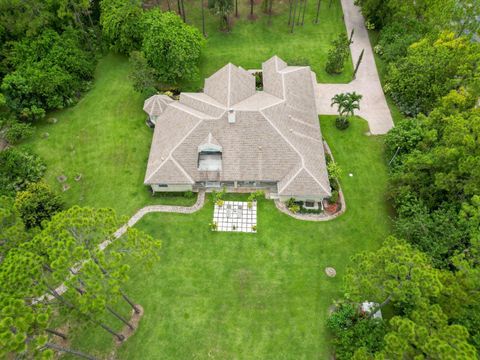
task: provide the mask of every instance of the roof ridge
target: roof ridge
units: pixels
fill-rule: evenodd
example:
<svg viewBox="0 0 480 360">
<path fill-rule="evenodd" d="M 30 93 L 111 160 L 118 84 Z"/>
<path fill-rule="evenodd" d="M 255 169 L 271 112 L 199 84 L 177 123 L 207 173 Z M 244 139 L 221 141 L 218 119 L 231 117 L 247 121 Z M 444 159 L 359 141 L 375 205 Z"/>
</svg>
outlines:
<svg viewBox="0 0 480 360">
<path fill-rule="evenodd" d="M 312 175 L 311 172 L 306 169 L 305 164 L 305 160 L 302 154 L 292 143 L 272 122 L 269 118 L 263 111 L 261 108 L 260 112 L 267 120 L 270 124 L 279 134 L 292 148 L 298 155 L 300 157 L 302 166 L 317 183 L 321 186 L 323 190 L 325 190 L 324 188 L 315 176 Z M 285 185 L 282 189 L 282 191 L 285 187 Z M 281 190 L 278 191 L 281 192 Z"/>
<path fill-rule="evenodd" d="M 225 110 L 225 105 L 222 104 L 212 97 L 207 94 L 203 92 L 196 93 L 190 92 L 183 92 L 179 95 L 183 96 L 182 95 L 196 100 L 201 101 L 220 109 Z M 197 99 L 196 95 L 201 95 Z M 207 98 L 202 98 L 202 96 L 206 97 Z"/>
</svg>

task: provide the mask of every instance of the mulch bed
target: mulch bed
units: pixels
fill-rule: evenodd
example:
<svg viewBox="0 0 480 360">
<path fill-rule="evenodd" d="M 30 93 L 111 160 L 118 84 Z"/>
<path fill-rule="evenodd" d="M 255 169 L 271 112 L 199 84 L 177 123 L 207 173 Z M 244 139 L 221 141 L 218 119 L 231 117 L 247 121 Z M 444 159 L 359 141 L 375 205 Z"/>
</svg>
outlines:
<svg viewBox="0 0 480 360">
<path fill-rule="evenodd" d="M 126 338 L 122 341 L 115 340 L 116 347 L 121 346 L 122 342 L 123 343 L 131 336 L 135 333 L 135 331 L 138 327 L 138 325 L 144 313 L 144 308 L 140 305 L 136 304 L 136 306 L 141 311 L 137 314 L 132 308 L 132 314 L 129 323 L 133 326 L 133 330 L 129 328 L 126 324 L 120 333 L 122 335 Z"/>
</svg>

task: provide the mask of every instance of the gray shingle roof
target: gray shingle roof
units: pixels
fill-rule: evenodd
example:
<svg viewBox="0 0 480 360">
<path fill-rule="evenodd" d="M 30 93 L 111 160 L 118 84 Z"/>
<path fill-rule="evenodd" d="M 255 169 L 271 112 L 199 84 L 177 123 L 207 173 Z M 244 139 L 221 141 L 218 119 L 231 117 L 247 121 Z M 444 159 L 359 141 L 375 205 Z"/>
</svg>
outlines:
<svg viewBox="0 0 480 360">
<path fill-rule="evenodd" d="M 191 184 L 197 181 L 271 181 L 278 182 L 279 195 L 298 196 L 330 196 L 330 190 L 318 117 L 316 113 L 312 73 L 309 67 L 290 67 L 276 56 L 263 63 L 263 77 L 264 91 L 255 91 L 255 78 L 244 69 L 228 64 L 206 80 L 204 93 L 182 93 L 179 102 L 170 102 L 156 123 L 145 180 L 145 184 L 169 183 L 174 184 Z M 198 148 L 209 143 L 222 147 L 222 171 L 210 172 L 198 170 Z M 228 123 L 228 110 L 235 110 L 235 123 Z"/>
<path fill-rule="evenodd" d="M 161 115 L 166 108 L 168 104 L 175 101 L 168 96 L 164 95 L 154 95 L 145 100 L 144 104 L 143 109 L 149 116 L 157 116 Z"/>
</svg>

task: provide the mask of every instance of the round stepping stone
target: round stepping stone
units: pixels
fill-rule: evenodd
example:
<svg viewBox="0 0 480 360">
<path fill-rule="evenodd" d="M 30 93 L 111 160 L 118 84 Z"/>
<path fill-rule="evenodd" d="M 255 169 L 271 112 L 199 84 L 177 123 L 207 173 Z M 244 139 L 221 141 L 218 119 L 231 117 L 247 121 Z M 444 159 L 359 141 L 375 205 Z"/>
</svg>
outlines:
<svg viewBox="0 0 480 360">
<path fill-rule="evenodd" d="M 331 277 L 335 277 L 336 275 L 336 270 L 332 267 L 327 267 L 326 269 L 325 267 L 325 272 L 327 276 Z"/>
<path fill-rule="evenodd" d="M 61 183 L 65 182 L 67 179 L 67 177 L 65 175 L 61 175 L 57 177 L 57 181 L 59 181 Z"/>
<path fill-rule="evenodd" d="M 353 177 L 353 173 L 349 173 L 349 176 L 352 177 Z"/>
</svg>

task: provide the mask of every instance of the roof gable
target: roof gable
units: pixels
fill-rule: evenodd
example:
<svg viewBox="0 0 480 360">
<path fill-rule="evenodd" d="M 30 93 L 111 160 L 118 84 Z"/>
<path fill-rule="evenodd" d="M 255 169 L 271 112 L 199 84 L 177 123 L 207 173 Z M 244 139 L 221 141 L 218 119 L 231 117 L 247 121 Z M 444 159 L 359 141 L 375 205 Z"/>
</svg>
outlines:
<svg viewBox="0 0 480 360">
<path fill-rule="evenodd" d="M 245 70 L 230 63 L 229 63 L 205 80 L 204 93 L 216 100 L 228 108 L 241 101 L 255 94 L 256 90 L 255 83 L 255 77 Z"/>
</svg>

